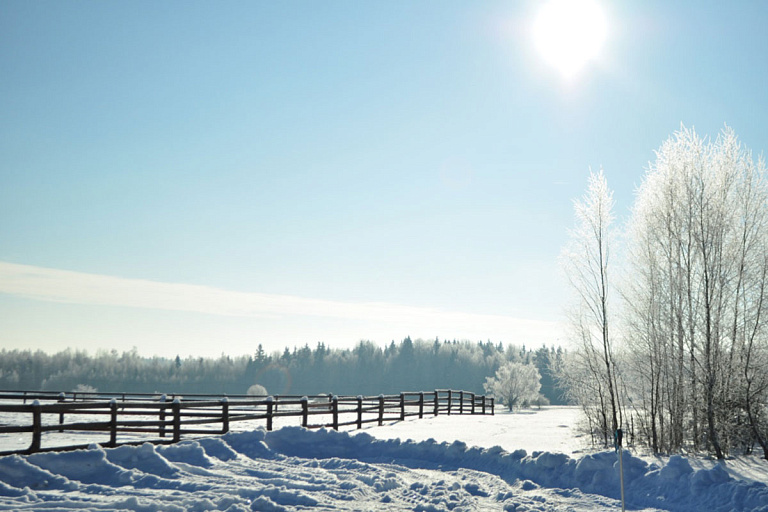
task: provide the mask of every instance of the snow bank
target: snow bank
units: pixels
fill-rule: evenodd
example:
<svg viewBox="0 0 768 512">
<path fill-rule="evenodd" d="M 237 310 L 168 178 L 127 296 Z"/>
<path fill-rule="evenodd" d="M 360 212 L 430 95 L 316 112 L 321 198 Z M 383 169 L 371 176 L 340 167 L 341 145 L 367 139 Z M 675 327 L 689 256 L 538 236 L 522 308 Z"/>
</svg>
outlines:
<svg viewBox="0 0 768 512">
<path fill-rule="evenodd" d="M 222 510 L 230 512 L 303 510 L 307 509 L 445 511 L 496 510 L 521 511 L 617 509 L 620 496 L 616 452 L 596 453 L 577 458 L 558 453 L 471 447 L 462 442 L 382 440 L 367 434 L 285 427 L 269 433 L 261 429 L 157 447 L 150 445 L 104 449 L 96 446 L 83 451 L 0 457 L 0 510 L 38 511 L 49 510 L 128 510 L 137 512 Z M 734 479 L 720 466 L 709 469 L 694 469 L 684 457 L 673 457 L 663 467 L 623 453 L 627 508 L 680 511 L 768 511 L 768 488 L 765 484 Z"/>
<path fill-rule="evenodd" d="M 431 440 L 417 443 L 396 439 L 378 440 L 366 434 L 351 435 L 332 431 L 313 432 L 294 427 L 287 427 L 274 432 L 252 432 L 232 435 L 248 437 L 282 454 L 314 458 L 342 457 L 374 462 L 394 462 L 415 468 L 440 469 L 471 469 L 498 475 L 509 483 L 525 480 L 546 488 L 575 489 L 616 499 L 620 498 L 620 486 L 618 466 L 618 454 L 612 451 L 598 453 L 574 459 L 564 454 L 536 452 L 528 456 L 523 449 L 509 454 L 500 448 L 483 449 L 468 447 L 462 442 L 438 444 Z M 731 477 L 720 464 L 708 469 L 694 470 L 685 458 L 676 455 L 663 467 L 648 463 L 624 450 L 623 457 L 626 501 L 628 507 L 654 507 L 671 510 L 711 511 L 754 510 L 768 510 L 768 486 L 762 483 L 737 480 Z"/>
</svg>

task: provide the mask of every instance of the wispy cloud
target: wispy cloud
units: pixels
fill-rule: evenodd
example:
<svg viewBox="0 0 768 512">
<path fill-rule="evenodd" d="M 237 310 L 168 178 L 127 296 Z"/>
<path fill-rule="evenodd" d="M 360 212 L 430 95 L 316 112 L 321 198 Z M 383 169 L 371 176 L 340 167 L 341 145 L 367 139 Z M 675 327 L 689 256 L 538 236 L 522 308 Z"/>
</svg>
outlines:
<svg viewBox="0 0 768 512">
<path fill-rule="evenodd" d="M 294 296 L 233 291 L 205 286 L 123 278 L 4 262 L 0 262 L 0 293 L 44 301 L 89 305 L 115 306 L 159 310 L 194 312 L 210 315 L 267 318 L 278 320 L 282 318 L 309 317 L 343 320 L 354 320 L 356 324 L 368 322 L 380 326 L 385 324 L 402 329 L 405 334 L 412 333 L 411 326 L 418 326 L 432 332 L 448 332 L 458 336 L 506 338 L 522 336 L 531 337 L 531 333 L 538 333 L 534 338 L 549 337 L 557 329 L 554 322 L 521 319 L 507 316 L 456 312 L 378 302 L 355 303 L 306 298 Z"/>
</svg>

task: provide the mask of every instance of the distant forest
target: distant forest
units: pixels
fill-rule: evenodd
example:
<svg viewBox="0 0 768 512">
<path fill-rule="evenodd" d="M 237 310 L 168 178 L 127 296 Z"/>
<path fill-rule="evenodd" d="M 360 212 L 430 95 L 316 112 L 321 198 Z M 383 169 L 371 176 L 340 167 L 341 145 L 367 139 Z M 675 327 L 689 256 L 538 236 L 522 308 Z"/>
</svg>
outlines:
<svg viewBox="0 0 768 512">
<path fill-rule="evenodd" d="M 260 344 L 252 355 L 233 357 L 223 355 L 218 358 L 181 358 L 141 357 L 135 349 L 129 352 L 101 351 L 92 356 L 85 351 L 68 349 L 54 354 L 25 350 L 0 350 L 0 388 L 60 391 L 91 388 L 99 391 L 114 392 L 245 394 L 250 386 L 257 384 L 264 386 L 269 394 L 324 394 L 371 395 L 450 388 L 483 394 L 485 378 L 492 376 L 503 363 L 511 361 L 535 364 L 541 376 L 541 393 L 553 405 L 565 403 L 550 371 L 564 356 L 562 348 L 544 347 L 535 350 L 489 342 L 414 340 L 408 339 L 382 347 L 369 341 L 361 341 L 353 349 L 333 349 L 319 342 L 313 350 L 309 345 L 267 354 Z"/>
</svg>

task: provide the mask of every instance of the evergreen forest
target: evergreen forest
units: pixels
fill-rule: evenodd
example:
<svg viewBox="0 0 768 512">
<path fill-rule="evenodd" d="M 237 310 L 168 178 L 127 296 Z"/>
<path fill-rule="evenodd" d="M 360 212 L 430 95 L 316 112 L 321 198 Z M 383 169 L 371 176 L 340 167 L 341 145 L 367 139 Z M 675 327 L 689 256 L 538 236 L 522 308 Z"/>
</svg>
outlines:
<svg viewBox="0 0 768 512">
<path fill-rule="evenodd" d="M 485 377 L 493 376 L 500 366 L 509 361 L 534 364 L 541 375 L 541 394 L 553 405 L 564 403 L 560 391 L 556 389 L 551 371 L 565 355 L 563 349 L 543 346 L 535 350 L 500 343 L 411 339 L 407 337 L 399 343 L 392 342 L 384 347 L 369 341 L 360 341 L 353 349 L 333 349 L 320 342 L 313 348 L 307 345 L 267 354 L 260 344 L 253 354 L 235 357 L 223 355 L 217 358 L 182 358 L 142 357 L 135 349 L 127 352 L 98 351 L 94 356 L 85 351 L 68 349 L 51 355 L 42 351 L 0 350 L 0 388 L 55 391 L 96 390 L 106 392 L 245 394 L 252 385 L 259 384 L 270 394 L 308 395 L 330 393 L 348 395 L 374 395 L 450 388 L 483 394 Z"/>
</svg>

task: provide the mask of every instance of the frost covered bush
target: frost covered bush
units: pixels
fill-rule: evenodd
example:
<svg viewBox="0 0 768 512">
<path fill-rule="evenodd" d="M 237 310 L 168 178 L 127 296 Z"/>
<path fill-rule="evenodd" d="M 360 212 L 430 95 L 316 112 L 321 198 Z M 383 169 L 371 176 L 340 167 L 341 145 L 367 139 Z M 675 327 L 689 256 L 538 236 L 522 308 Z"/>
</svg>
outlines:
<svg viewBox="0 0 768 512">
<path fill-rule="evenodd" d="M 73 390 L 73 392 L 80 393 L 96 393 L 98 392 L 97 388 L 90 385 L 82 384 L 78 384 Z"/>
<path fill-rule="evenodd" d="M 486 393 L 494 395 L 511 411 L 516 407 L 531 403 L 538 398 L 541 387 L 540 381 L 541 377 L 536 367 L 530 364 L 511 362 L 500 367 L 493 377 L 487 377 L 484 386 Z"/>
<path fill-rule="evenodd" d="M 247 393 L 248 395 L 255 396 L 264 396 L 268 395 L 267 391 L 265 387 L 259 384 L 253 384 L 248 388 Z"/>
</svg>

